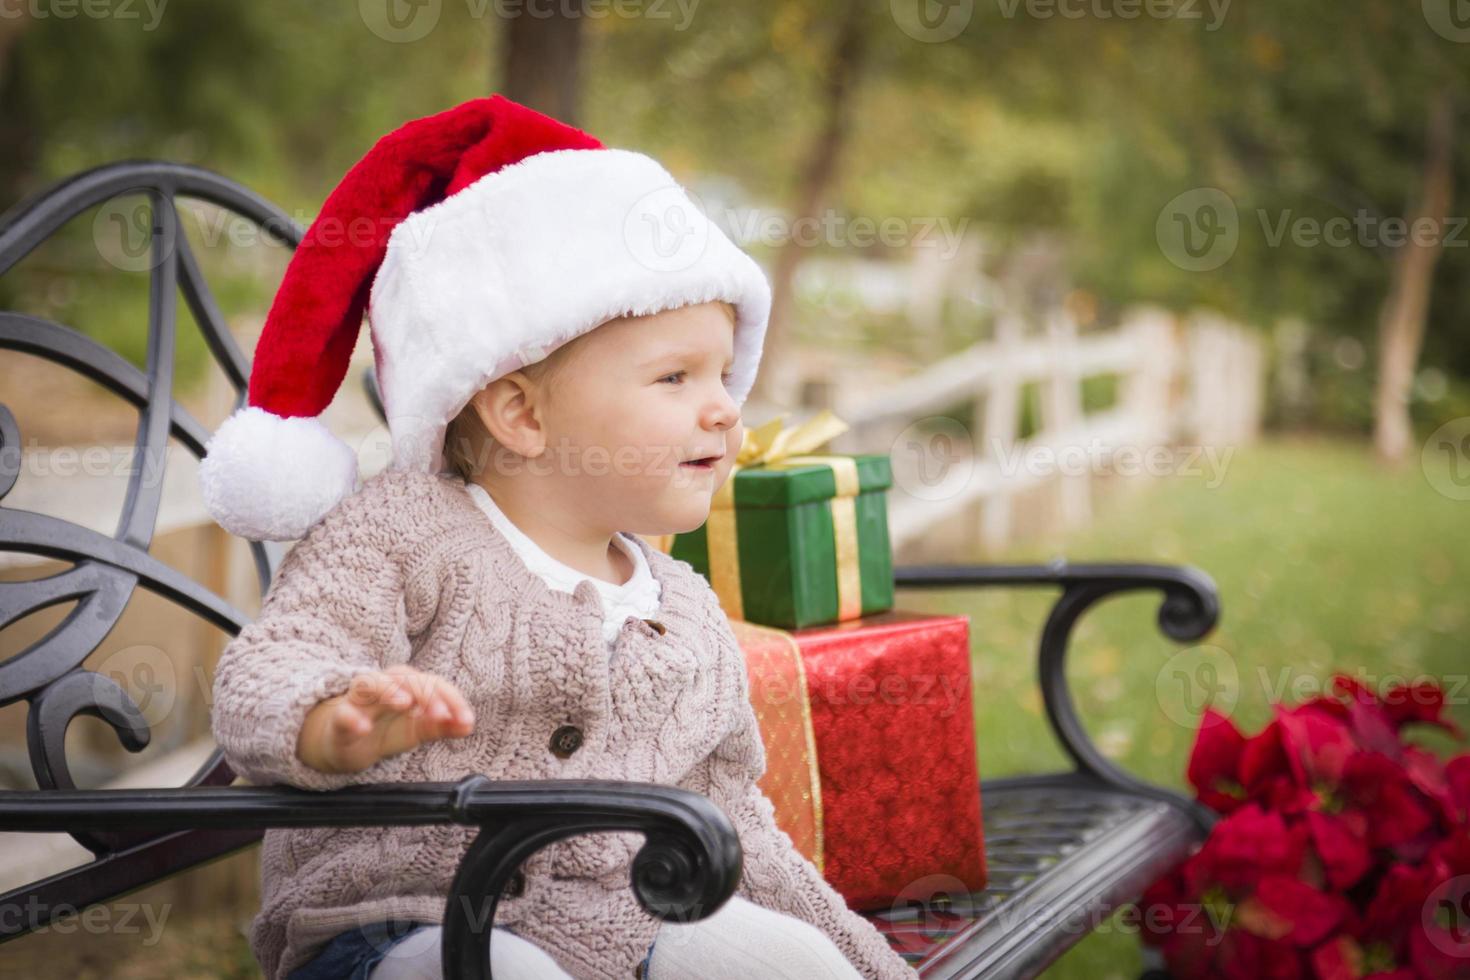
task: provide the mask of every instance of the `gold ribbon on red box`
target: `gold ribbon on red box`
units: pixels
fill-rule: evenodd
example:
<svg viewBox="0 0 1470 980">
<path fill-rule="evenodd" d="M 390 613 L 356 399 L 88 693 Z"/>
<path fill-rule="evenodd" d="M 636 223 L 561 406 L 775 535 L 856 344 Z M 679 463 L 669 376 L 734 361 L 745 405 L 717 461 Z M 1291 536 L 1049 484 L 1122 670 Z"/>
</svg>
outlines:
<svg viewBox="0 0 1470 980">
<path fill-rule="evenodd" d="M 757 783 L 773 804 L 777 825 L 790 836 L 795 847 L 822 872 L 824 865 L 823 821 L 820 778 L 805 671 L 799 650 L 790 632 L 732 619 L 730 625 L 744 653 L 750 684 L 750 696 L 766 752 L 767 769 Z"/>
</svg>

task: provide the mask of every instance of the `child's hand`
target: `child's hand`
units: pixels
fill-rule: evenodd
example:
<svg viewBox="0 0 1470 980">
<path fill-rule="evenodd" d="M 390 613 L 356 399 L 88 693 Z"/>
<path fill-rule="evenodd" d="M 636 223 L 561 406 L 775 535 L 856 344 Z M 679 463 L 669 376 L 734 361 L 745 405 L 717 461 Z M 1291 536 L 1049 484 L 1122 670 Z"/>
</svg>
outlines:
<svg viewBox="0 0 1470 980">
<path fill-rule="evenodd" d="M 346 694 L 321 701 L 309 712 L 298 738 L 297 754 L 303 763 L 325 773 L 360 772 L 382 759 L 405 752 L 424 742 L 447 737 L 462 738 L 473 730 L 474 714 L 462 693 L 449 680 L 402 664 L 357 676 Z"/>
</svg>

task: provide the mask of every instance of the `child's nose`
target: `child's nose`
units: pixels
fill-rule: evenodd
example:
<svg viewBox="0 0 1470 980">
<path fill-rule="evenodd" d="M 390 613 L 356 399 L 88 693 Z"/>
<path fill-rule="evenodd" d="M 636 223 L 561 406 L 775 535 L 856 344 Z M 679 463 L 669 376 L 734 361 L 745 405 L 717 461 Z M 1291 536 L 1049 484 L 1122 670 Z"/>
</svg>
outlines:
<svg viewBox="0 0 1470 980">
<path fill-rule="evenodd" d="M 736 424 L 740 419 L 740 409 L 723 384 L 707 407 L 705 423 L 709 428 L 727 429 Z"/>
</svg>

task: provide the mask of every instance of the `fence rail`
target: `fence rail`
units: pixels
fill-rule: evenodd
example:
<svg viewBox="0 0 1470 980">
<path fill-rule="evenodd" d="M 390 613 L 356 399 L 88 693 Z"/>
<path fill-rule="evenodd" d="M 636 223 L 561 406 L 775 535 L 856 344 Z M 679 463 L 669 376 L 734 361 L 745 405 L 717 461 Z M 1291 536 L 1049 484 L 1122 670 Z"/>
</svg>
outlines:
<svg viewBox="0 0 1470 980">
<path fill-rule="evenodd" d="M 1124 450 L 1140 455 L 1191 446 L 1227 447 L 1249 442 L 1260 429 L 1263 354 L 1255 332 L 1205 311 L 1182 319 L 1157 308 L 1136 308 L 1110 331 L 1083 334 L 1064 308 L 1050 313 L 1039 335 L 1028 337 L 1024 321 L 1018 315 L 1002 315 L 992 338 L 889 385 L 858 390 L 831 378 L 822 400 L 852 427 L 831 445 L 835 452 L 889 452 L 896 478 L 889 499 L 890 536 L 900 548 L 922 539 L 928 531 L 979 507 L 978 544 L 989 551 L 1003 546 L 1013 537 L 1013 498 L 1042 485 L 1052 487 L 1057 522 L 1064 529 L 1084 526 L 1091 520 L 1092 479 Z M 1100 376 L 1116 379 L 1116 397 L 1111 407 L 1084 411 L 1083 385 Z M 1023 436 L 1023 402 L 1030 385 L 1038 391 L 1039 427 Z M 1061 465 L 1067 455 L 1089 461 L 1084 467 Z M 957 406 L 968 411 L 968 418 L 953 418 Z"/>
</svg>

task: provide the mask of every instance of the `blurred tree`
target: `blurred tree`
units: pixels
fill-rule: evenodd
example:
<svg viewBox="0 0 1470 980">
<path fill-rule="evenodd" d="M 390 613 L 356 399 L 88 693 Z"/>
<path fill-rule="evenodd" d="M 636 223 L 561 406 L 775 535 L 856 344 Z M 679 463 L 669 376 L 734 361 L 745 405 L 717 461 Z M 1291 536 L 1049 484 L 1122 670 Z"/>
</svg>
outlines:
<svg viewBox="0 0 1470 980">
<path fill-rule="evenodd" d="M 1434 269 L 1441 254 L 1451 218 L 1456 106 L 1454 92 L 1447 85 L 1430 96 L 1428 131 L 1423 172 L 1414 207 L 1406 222 L 1410 231 L 1393 262 L 1390 288 L 1379 315 L 1378 375 L 1374 407 L 1375 447 L 1381 459 L 1400 463 L 1411 454 L 1412 429 L 1409 405 L 1429 312 Z M 1422 226 L 1432 229 L 1426 241 L 1417 231 Z"/>
<path fill-rule="evenodd" d="M 28 13 L 21 7 L 14 16 L 0 19 L 0 145 L 6 149 L 0 156 L 0 210 L 21 197 L 27 175 L 34 166 L 39 138 L 36 122 L 30 112 L 33 103 L 22 90 L 26 80 L 19 67 L 19 59 L 12 54 L 22 33 L 32 24 Z"/>
<path fill-rule="evenodd" d="M 1402 460 L 1412 448 L 1408 403 L 1426 329 L 1444 332 L 1447 347 L 1470 355 L 1470 337 L 1456 327 L 1464 316 L 1467 291 L 1457 283 L 1444 297 L 1433 293 L 1436 261 L 1457 243 L 1454 258 L 1466 272 L 1464 222 L 1451 215 L 1453 186 L 1466 178 L 1470 141 L 1455 121 L 1454 95 L 1470 81 L 1470 65 L 1461 42 L 1444 37 L 1431 21 L 1432 2 L 1421 12 L 1380 0 L 1350 6 L 1305 0 L 1291 5 L 1232 7 L 1217 31 L 1182 30 L 1177 22 L 1139 22 L 1128 27 L 1126 54 L 1100 75 L 1089 103 L 1115 132 L 1102 142 L 1102 179 L 1081 183 L 1092 215 L 1075 229 L 1086 253 L 1087 273 L 1112 299 L 1164 299 L 1180 310 L 1202 303 L 1266 325 L 1287 314 L 1302 314 L 1332 334 L 1358 338 L 1377 351 L 1373 427 L 1379 456 Z M 1211 188 L 1221 190 L 1239 241 L 1222 265 L 1189 272 L 1169 247 L 1157 222 L 1175 198 Z M 1098 37 L 1103 49 L 1122 45 L 1116 23 Z"/>
<path fill-rule="evenodd" d="M 575 10 L 563 4 L 548 10 L 541 8 L 533 15 L 529 7 L 521 6 L 501 11 L 505 34 L 504 50 L 503 92 L 508 98 L 576 126 L 580 113 L 581 68 L 585 12 L 580 2 Z"/>
</svg>

